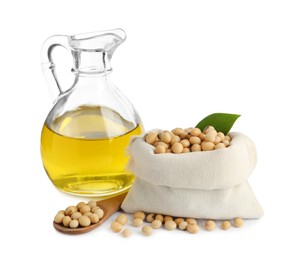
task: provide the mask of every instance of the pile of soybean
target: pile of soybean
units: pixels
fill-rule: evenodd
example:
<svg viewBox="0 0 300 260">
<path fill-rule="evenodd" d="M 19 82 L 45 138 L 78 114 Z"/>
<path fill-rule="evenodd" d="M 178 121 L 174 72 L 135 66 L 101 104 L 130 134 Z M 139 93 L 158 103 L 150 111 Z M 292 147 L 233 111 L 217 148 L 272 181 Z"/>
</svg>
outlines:
<svg viewBox="0 0 300 260">
<path fill-rule="evenodd" d="M 152 131 L 145 135 L 145 141 L 149 144 L 153 145 L 155 148 L 154 152 L 157 154 L 168 153 L 173 153 L 177 154 L 193 152 L 204 151 L 209 151 L 217 149 L 225 148 L 230 146 L 231 137 L 221 132 L 217 132 L 213 126 L 208 126 L 202 131 L 198 128 L 190 128 L 184 129 L 180 128 L 176 128 L 171 131 L 164 131 L 159 133 L 155 131 Z"/>
<path fill-rule="evenodd" d="M 54 219 L 54 223 L 60 224 L 67 228 L 71 228 L 74 229 L 80 227 L 85 227 L 98 223 L 101 218 L 102 218 L 104 214 L 103 210 L 99 207 L 97 205 L 95 201 L 89 201 L 87 204 L 83 202 L 79 202 L 76 206 L 70 206 L 63 210 L 58 211 Z"/>
<path fill-rule="evenodd" d="M 153 234 L 154 229 L 158 229 L 162 227 L 169 231 L 175 230 L 177 228 L 184 231 L 185 230 L 191 234 L 195 234 L 200 231 L 200 227 L 196 219 L 192 218 L 175 218 L 170 216 L 166 216 L 159 214 L 154 214 L 152 213 L 146 214 L 140 211 L 134 213 L 133 218 L 131 225 L 134 227 L 138 227 L 141 228 L 141 231 L 144 236 L 149 236 Z M 123 228 L 128 222 L 128 217 L 124 214 L 120 214 L 111 224 L 111 228 L 113 232 L 117 233 L 121 232 L 123 237 L 128 237 L 132 234 L 129 228 Z M 225 220 L 221 222 L 220 228 L 224 230 L 228 230 L 232 225 L 239 228 L 243 226 L 244 222 L 242 218 L 238 217 L 232 220 L 232 224 L 229 220 Z M 208 231 L 212 231 L 216 228 L 216 224 L 214 220 L 206 220 L 204 224 L 204 228 Z M 145 225 L 145 221 L 150 224 Z"/>
</svg>

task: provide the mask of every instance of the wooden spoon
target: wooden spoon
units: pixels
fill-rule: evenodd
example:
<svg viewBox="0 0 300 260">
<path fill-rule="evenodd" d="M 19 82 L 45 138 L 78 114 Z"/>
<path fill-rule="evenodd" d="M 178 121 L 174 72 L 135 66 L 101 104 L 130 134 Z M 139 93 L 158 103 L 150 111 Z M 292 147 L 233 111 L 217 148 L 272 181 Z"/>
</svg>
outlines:
<svg viewBox="0 0 300 260">
<path fill-rule="evenodd" d="M 97 201 L 97 205 L 104 211 L 104 215 L 103 216 L 99 221 L 99 222 L 95 224 L 91 224 L 90 226 L 86 227 L 82 227 L 76 228 L 74 229 L 65 227 L 61 224 L 58 224 L 54 222 L 53 223 L 54 228 L 59 231 L 63 233 L 70 234 L 82 234 L 90 231 L 96 228 L 100 225 L 114 213 L 119 210 L 122 203 L 127 194 L 128 193 L 123 193 L 123 194 L 107 199 L 99 201 Z"/>
</svg>

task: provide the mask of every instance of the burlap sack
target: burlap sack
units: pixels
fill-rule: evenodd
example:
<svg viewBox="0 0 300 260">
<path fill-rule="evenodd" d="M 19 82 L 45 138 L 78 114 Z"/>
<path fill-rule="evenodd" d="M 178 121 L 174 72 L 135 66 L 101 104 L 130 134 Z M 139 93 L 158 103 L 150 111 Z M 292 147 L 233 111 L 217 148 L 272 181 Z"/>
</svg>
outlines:
<svg viewBox="0 0 300 260">
<path fill-rule="evenodd" d="M 164 214 L 173 216 L 188 217 L 210 219 L 230 219 L 235 217 L 250 218 L 259 218 L 263 215 L 263 211 L 256 199 L 249 185 L 247 180 L 256 165 L 256 151 L 254 143 L 247 137 L 240 133 L 231 133 L 232 140 L 231 145 L 227 148 L 203 152 L 196 152 L 181 154 L 154 154 L 154 147 L 148 144 L 143 140 L 143 136 L 133 137 L 128 150 L 130 157 L 128 168 L 136 177 L 135 181 L 122 205 L 122 209 L 129 213 L 140 211 Z"/>
</svg>

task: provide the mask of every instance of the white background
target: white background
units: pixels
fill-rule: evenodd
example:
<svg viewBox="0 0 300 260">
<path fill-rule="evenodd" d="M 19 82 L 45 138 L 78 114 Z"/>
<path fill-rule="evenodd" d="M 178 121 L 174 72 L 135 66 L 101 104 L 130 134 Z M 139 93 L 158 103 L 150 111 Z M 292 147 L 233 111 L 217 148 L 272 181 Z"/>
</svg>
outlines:
<svg viewBox="0 0 300 260">
<path fill-rule="evenodd" d="M 147 259 L 170 258 L 251 259 L 272 258 L 299 259 L 299 195 L 299 97 L 296 92 L 300 84 L 300 4 L 296 1 L 144 1 L 36 1 L 2 1 L 0 9 L 0 72 L 1 98 L 0 102 L 1 124 L 0 213 L 1 259 L 25 259 Z M 153 128 L 171 129 L 178 126 L 185 127 L 192 126 L 205 116 L 214 112 L 238 113 L 242 115 L 232 130 L 243 132 L 252 138 L 257 146 L 259 160 L 250 182 L 257 197 L 265 211 L 264 217 L 257 221 L 247 221 L 243 229 L 232 229 L 226 232 L 219 229 L 211 233 L 202 230 L 196 236 L 177 231 L 169 232 L 162 230 L 155 232 L 152 237 L 144 237 L 135 229 L 131 238 L 125 239 L 109 230 L 110 220 L 103 226 L 88 234 L 77 236 L 66 236 L 55 231 L 51 224 L 55 211 L 81 200 L 58 192 L 48 179 L 41 163 L 39 146 L 42 125 L 52 105 L 40 66 L 40 47 L 47 37 L 54 34 L 74 34 L 112 28 L 121 27 L 127 32 L 128 39 L 116 52 L 112 61 L 114 82 L 133 103 L 143 120 L 146 130 Z"/>
</svg>

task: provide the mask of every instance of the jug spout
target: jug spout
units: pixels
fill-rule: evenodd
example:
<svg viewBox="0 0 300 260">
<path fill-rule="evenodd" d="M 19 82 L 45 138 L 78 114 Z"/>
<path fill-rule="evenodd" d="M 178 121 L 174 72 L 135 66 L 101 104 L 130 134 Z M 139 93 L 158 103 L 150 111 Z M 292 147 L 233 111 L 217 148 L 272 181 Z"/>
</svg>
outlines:
<svg viewBox="0 0 300 260">
<path fill-rule="evenodd" d="M 112 69 L 110 65 L 110 60 L 115 50 L 121 43 L 125 41 L 126 37 L 125 32 L 121 29 L 115 29 L 113 30 L 90 33 L 81 34 L 70 37 L 70 45 L 74 59 L 74 66 L 72 71 L 75 73 L 83 73 L 88 74 L 103 73 L 108 74 Z"/>
<path fill-rule="evenodd" d="M 112 54 L 117 47 L 123 42 L 125 41 L 126 37 L 126 36 L 125 32 L 121 29 L 112 29 L 114 30 L 109 30 L 97 32 L 88 33 L 80 34 L 73 36 L 70 37 L 70 45 L 74 50 L 87 51 L 102 52 L 106 52 Z"/>
</svg>

